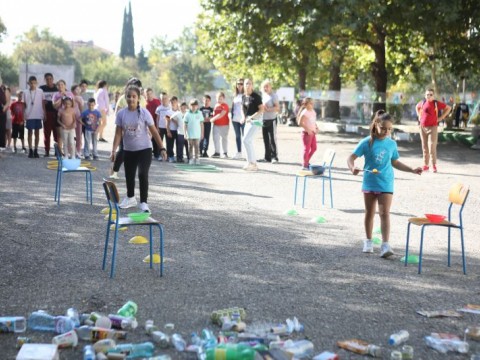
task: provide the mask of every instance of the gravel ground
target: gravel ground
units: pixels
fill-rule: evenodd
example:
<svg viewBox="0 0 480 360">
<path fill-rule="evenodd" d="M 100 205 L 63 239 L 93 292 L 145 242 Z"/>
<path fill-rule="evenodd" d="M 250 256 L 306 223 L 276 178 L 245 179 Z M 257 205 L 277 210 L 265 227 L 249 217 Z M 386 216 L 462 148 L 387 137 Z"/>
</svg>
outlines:
<svg viewBox="0 0 480 360">
<path fill-rule="evenodd" d="M 53 200 L 55 172 L 46 168 L 47 159 L 31 159 L 19 154 L 4 154 L 0 160 L 0 192 L 3 205 L 0 209 L 1 248 L 0 315 L 27 315 L 40 308 L 54 314 L 62 314 L 71 306 L 82 312 L 97 311 L 111 314 L 129 299 L 137 301 L 139 324 L 150 318 L 157 324 L 174 323 L 177 331 L 186 336 L 205 327 L 216 329 L 209 321 L 211 311 L 236 306 L 246 308 L 249 323 L 258 321 L 281 322 L 296 315 L 305 326 L 305 334 L 314 342 L 316 354 L 326 350 L 338 352 L 343 360 L 361 357 L 336 348 L 336 340 L 359 338 L 388 348 L 388 335 L 402 329 L 408 329 L 416 359 L 468 358 L 463 355 L 442 355 L 424 346 L 423 337 L 432 332 L 450 332 L 461 335 L 466 326 L 479 324 L 479 315 L 466 314 L 462 319 L 427 319 L 416 314 L 416 310 L 456 309 L 468 303 L 479 304 L 480 257 L 478 241 L 480 232 L 479 153 L 453 143 L 439 145 L 439 174 L 427 173 L 419 177 L 412 174 L 397 172 L 392 217 L 391 243 L 397 255 L 389 260 L 379 259 L 379 249 L 372 255 L 362 254 L 363 224 L 363 202 L 360 176 L 355 177 L 347 172 L 346 159 L 360 138 L 354 135 L 322 134 L 318 137 L 318 150 L 313 162 L 319 163 L 325 149 L 334 147 L 336 154 L 333 177 L 334 209 L 322 207 L 320 182 L 310 181 L 305 210 L 297 206 L 299 216 L 287 216 L 284 211 L 292 209 L 294 174 L 299 169 L 302 149 L 299 128 L 280 126 L 278 131 L 280 164 L 259 164 L 260 172 L 244 173 L 242 160 L 206 159 L 203 163 L 214 164 L 223 169 L 222 173 L 189 173 L 177 171 L 172 164 L 154 162 L 151 167 L 149 203 L 154 216 L 165 224 L 165 272 L 163 278 L 141 261 L 148 253 L 148 246 L 127 244 L 129 237 L 147 233 L 138 226 L 120 234 L 116 276 L 112 281 L 101 266 L 106 224 L 101 209 L 107 206 L 101 183 L 110 165 L 107 158 L 111 144 L 100 144 L 100 161 L 95 161 L 93 207 L 85 202 L 83 178 L 67 175 L 64 181 L 62 201 L 59 207 Z M 464 212 L 468 275 L 463 275 L 458 234 L 454 231 L 451 269 L 446 266 L 446 230 L 429 228 L 426 232 L 423 273 L 418 276 L 415 264 L 405 267 L 399 260 L 404 250 L 407 218 L 429 212 L 446 213 L 448 188 L 455 180 L 468 183 L 472 190 Z M 403 143 L 399 144 L 401 160 L 413 166 L 421 165 L 420 143 Z M 14 359 L 17 353 L 14 334 L 1 334 L 0 339 L 0 359 Z M 61 359 L 81 359 L 82 347 L 61 350 Z M 26 335 L 36 342 L 51 342 L 51 334 L 27 331 Z M 140 328 L 128 336 L 130 342 L 149 340 Z M 419 228 L 413 228 L 411 250 L 415 254 L 419 246 Z M 258 159 L 263 155 L 263 143 L 258 133 L 256 146 Z M 316 224 L 309 221 L 316 216 L 325 216 L 327 223 Z M 471 342 L 471 353 L 480 352 L 480 343 Z M 123 182 L 118 181 L 121 197 L 126 193 Z M 173 358 L 187 358 L 168 349 Z M 235 148 L 232 128 L 230 149 Z M 112 140 L 113 128 L 108 128 Z"/>
</svg>

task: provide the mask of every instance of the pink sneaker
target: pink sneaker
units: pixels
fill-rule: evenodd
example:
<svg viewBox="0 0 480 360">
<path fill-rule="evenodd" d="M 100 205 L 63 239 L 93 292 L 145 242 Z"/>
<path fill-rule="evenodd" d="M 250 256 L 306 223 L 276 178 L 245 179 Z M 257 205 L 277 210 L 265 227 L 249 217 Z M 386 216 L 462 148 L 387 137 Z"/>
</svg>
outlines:
<svg viewBox="0 0 480 360">
<path fill-rule="evenodd" d="M 433 165 L 433 172 L 436 173 L 437 173 L 437 169 L 436 165 Z"/>
<path fill-rule="evenodd" d="M 423 171 L 429 171 L 429 166 L 425 166 L 427 165 L 423 166 Z"/>
</svg>

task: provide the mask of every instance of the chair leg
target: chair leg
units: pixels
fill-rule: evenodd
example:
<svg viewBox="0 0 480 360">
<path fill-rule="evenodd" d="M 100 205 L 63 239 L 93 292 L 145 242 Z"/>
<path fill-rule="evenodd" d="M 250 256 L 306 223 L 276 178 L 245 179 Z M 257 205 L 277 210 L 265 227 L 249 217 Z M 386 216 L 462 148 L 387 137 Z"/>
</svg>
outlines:
<svg viewBox="0 0 480 360">
<path fill-rule="evenodd" d="M 451 229 L 452 228 L 448 227 L 448 243 L 447 250 L 448 248 L 447 257 L 447 266 L 450 267 L 451 265 Z"/>
<path fill-rule="evenodd" d="M 163 276 L 164 262 L 164 231 L 163 226 L 159 224 L 160 236 L 160 274 L 161 278 Z"/>
<path fill-rule="evenodd" d="M 302 208 L 304 208 L 306 190 L 307 186 L 307 178 L 305 175 L 304 180 L 303 189 L 302 204 Z"/>
<path fill-rule="evenodd" d="M 466 260 L 464 244 L 464 240 L 463 227 L 460 227 L 461 242 L 462 252 L 463 270 L 465 276 L 466 274 Z"/>
<path fill-rule="evenodd" d="M 93 205 L 93 197 L 92 180 L 92 176 L 91 172 L 88 172 L 89 177 L 89 181 L 90 187 L 89 185 L 90 199 L 90 205 Z M 87 200 L 88 202 L 88 197 Z"/>
<path fill-rule="evenodd" d="M 419 261 L 418 274 L 421 274 L 422 266 L 423 248 L 424 232 L 425 228 L 426 227 L 422 226 L 421 233 L 420 249 L 419 256 Z"/>
<path fill-rule="evenodd" d="M 327 179 L 329 179 L 330 191 L 331 209 L 332 207 L 333 209 L 333 194 L 332 181 L 331 176 Z"/>
<path fill-rule="evenodd" d="M 110 227 L 112 223 L 109 220 L 107 223 L 107 229 L 105 242 L 103 258 L 102 266 L 102 270 L 105 270 L 107 254 L 108 244 L 109 243 Z"/>
<path fill-rule="evenodd" d="M 405 253 L 405 257 L 404 266 L 407 267 L 408 263 L 408 259 L 409 245 L 409 241 L 410 231 L 411 223 L 408 223 L 407 229 L 406 246 Z"/>
<path fill-rule="evenodd" d="M 59 179 L 60 174 L 58 170 L 57 172 L 56 181 L 55 190 L 54 201 L 57 201 L 57 195 L 58 191 Z"/>
<path fill-rule="evenodd" d="M 61 190 L 61 186 L 63 179 L 63 172 L 61 172 L 60 175 L 58 185 L 57 203 L 59 206 L 60 202 Z"/>
<path fill-rule="evenodd" d="M 324 202 L 325 194 L 325 177 L 322 176 L 322 206 L 326 205 L 325 204 Z"/>
<path fill-rule="evenodd" d="M 150 254 L 150 269 L 154 268 L 153 267 L 153 232 L 152 225 L 150 225 L 149 228 L 149 236 Z"/>
<path fill-rule="evenodd" d="M 114 277 L 116 261 L 116 249 L 118 237 L 118 220 L 115 224 L 114 236 L 114 240 L 112 254 L 112 262 L 111 267 L 110 278 L 112 278 Z"/>
<path fill-rule="evenodd" d="M 296 205 L 297 194 L 298 180 L 298 176 L 295 177 L 294 192 L 294 205 Z"/>
</svg>

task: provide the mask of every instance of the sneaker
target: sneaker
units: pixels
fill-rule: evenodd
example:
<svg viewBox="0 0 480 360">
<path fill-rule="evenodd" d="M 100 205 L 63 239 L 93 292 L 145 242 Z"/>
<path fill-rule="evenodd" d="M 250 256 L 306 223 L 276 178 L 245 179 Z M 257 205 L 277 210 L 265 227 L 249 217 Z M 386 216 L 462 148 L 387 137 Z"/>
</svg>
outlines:
<svg viewBox="0 0 480 360">
<path fill-rule="evenodd" d="M 99 142 L 103 142 L 107 143 L 107 140 L 103 138 L 99 138 L 98 140 Z"/>
<path fill-rule="evenodd" d="M 143 202 L 142 201 L 139 205 L 139 209 L 143 212 L 146 212 L 151 213 L 151 212 L 147 203 Z"/>
<path fill-rule="evenodd" d="M 429 166 L 425 166 L 427 165 L 423 166 L 423 171 L 429 171 Z"/>
<path fill-rule="evenodd" d="M 223 159 L 228 159 L 228 154 L 226 153 L 225 152 L 222 156 Z"/>
<path fill-rule="evenodd" d="M 204 158 L 209 158 L 208 154 L 205 152 L 203 153 L 202 153 L 201 157 Z"/>
<path fill-rule="evenodd" d="M 123 201 L 119 204 L 119 207 L 123 209 L 134 207 L 137 205 L 137 201 L 136 201 L 135 197 L 130 197 L 132 198 L 126 197 L 125 197 Z"/>
<path fill-rule="evenodd" d="M 29 158 L 34 158 L 34 154 L 32 149 L 29 149 L 28 159 Z"/>
<path fill-rule="evenodd" d="M 195 165 L 200 165 L 200 159 L 195 159 L 195 163 L 194 161 Z"/>
<path fill-rule="evenodd" d="M 95 155 L 93 156 L 93 160 L 99 160 L 99 157 Z"/>
<path fill-rule="evenodd" d="M 393 255 L 394 255 L 394 253 L 389 244 L 385 242 L 383 242 L 381 246 L 381 250 L 380 257 L 385 258 L 387 258 Z"/>
<path fill-rule="evenodd" d="M 114 180 L 118 180 L 119 178 L 118 174 L 117 172 L 113 172 L 109 177 L 109 179 Z"/>
<path fill-rule="evenodd" d="M 258 171 L 258 167 L 256 163 L 252 163 L 248 164 L 246 167 L 242 168 L 246 171 Z"/>
<path fill-rule="evenodd" d="M 272 158 L 272 164 L 275 164 L 279 162 L 278 158 L 274 158 L 273 160 Z"/>
<path fill-rule="evenodd" d="M 269 160 L 265 159 L 260 159 L 256 161 L 262 163 L 267 162 L 271 162 Z"/>
<path fill-rule="evenodd" d="M 26 155 L 27 151 L 27 150 L 24 146 L 22 149 L 23 153 L 25 153 Z"/>
<path fill-rule="evenodd" d="M 242 159 L 242 154 L 241 152 L 237 152 L 233 157 L 232 159 L 239 160 L 237 159 Z"/>
<path fill-rule="evenodd" d="M 43 157 L 50 157 L 50 155 L 48 151 L 44 153 L 46 154 L 43 155 Z"/>
<path fill-rule="evenodd" d="M 169 163 L 174 163 L 175 161 L 176 160 L 172 157 L 169 157 L 168 160 Z"/>
<path fill-rule="evenodd" d="M 16 153 L 17 153 L 17 148 L 15 148 L 17 147 L 13 148 L 13 152 Z"/>
<path fill-rule="evenodd" d="M 436 173 L 437 173 L 437 169 L 436 165 L 433 165 L 433 172 Z"/>
<path fill-rule="evenodd" d="M 220 154 L 216 152 L 210 157 L 215 158 L 220 158 Z"/>
<path fill-rule="evenodd" d="M 373 244 L 372 240 L 367 240 L 369 239 L 365 240 L 364 239 L 363 253 L 372 253 L 374 252 L 373 248 Z"/>
<path fill-rule="evenodd" d="M 78 159 L 82 159 L 83 158 L 82 154 L 78 153 L 76 153 L 76 158 Z"/>
<path fill-rule="evenodd" d="M 39 155 L 37 149 L 34 149 L 33 156 L 34 154 L 34 158 L 39 158 Z"/>
<path fill-rule="evenodd" d="M 86 160 L 90 160 L 90 156 L 85 156 L 84 159 Z"/>
<path fill-rule="evenodd" d="M 154 159 L 158 161 L 161 161 L 161 157 L 159 156 L 154 156 Z"/>
<path fill-rule="evenodd" d="M 191 159 L 188 161 L 189 165 L 194 165 L 195 163 L 194 159 Z"/>
</svg>

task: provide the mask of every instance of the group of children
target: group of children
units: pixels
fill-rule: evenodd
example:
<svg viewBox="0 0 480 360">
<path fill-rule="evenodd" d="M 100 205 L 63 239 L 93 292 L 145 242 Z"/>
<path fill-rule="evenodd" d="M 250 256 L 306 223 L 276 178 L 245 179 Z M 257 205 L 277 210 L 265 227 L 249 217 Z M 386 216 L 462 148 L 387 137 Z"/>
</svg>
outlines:
<svg viewBox="0 0 480 360">
<path fill-rule="evenodd" d="M 78 128 L 82 129 L 85 141 L 84 152 L 85 159 L 90 159 L 90 151 L 94 160 L 98 159 L 97 146 L 97 131 L 101 118 L 101 113 L 95 109 L 95 98 L 89 98 L 85 107 L 81 97 L 63 89 L 63 91 L 56 92 L 52 98 L 52 103 L 58 111 L 55 125 L 60 128 L 61 141 L 58 141 L 59 145 L 63 144 L 63 155 L 68 158 L 79 157 L 75 142 L 80 143 Z M 46 99 L 44 92 L 38 85 L 36 77 L 31 75 L 28 80 L 28 89 L 24 91 L 17 91 L 17 100 L 10 105 L 12 121 L 13 152 L 17 153 L 17 138 L 21 143 L 23 152 L 27 152 L 24 141 L 25 127 L 28 132 L 28 157 L 33 158 L 38 158 L 39 131 L 47 120 Z M 65 82 L 61 79 L 58 83 L 60 89 L 65 87 Z"/>
</svg>

